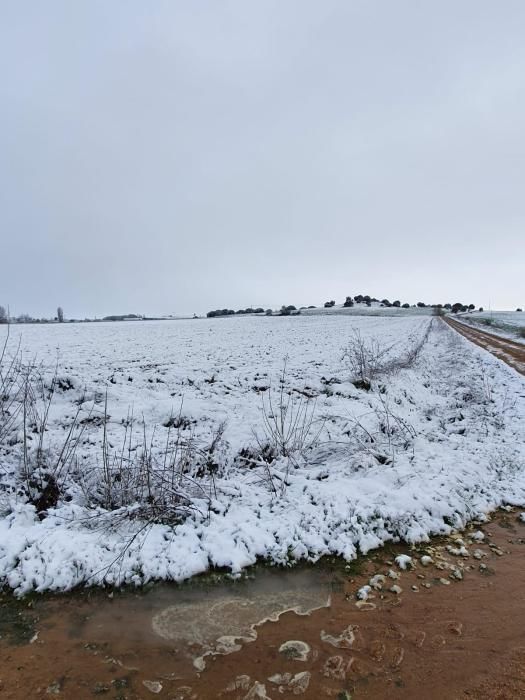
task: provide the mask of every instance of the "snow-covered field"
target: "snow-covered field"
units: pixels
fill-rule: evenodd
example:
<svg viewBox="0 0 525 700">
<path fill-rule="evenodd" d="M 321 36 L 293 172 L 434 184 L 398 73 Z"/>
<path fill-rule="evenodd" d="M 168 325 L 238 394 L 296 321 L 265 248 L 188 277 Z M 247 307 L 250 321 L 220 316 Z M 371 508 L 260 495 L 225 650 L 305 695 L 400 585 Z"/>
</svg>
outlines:
<svg viewBox="0 0 525 700">
<path fill-rule="evenodd" d="M 525 315 L 523 312 L 509 311 L 485 311 L 483 312 L 476 312 L 475 317 L 479 318 L 492 319 L 496 322 L 500 322 L 510 326 L 521 327 L 525 326 Z"/>
<path fill-rule="evenodd" d="M 391 539 L 423 540 L 506 503 L 525 505 L 524 378 L 449 329 L 439 320 L 415 314 L 386 317 L 326 314 L 286 318 L 249 317 L 163 322 L 33 325 L 22 328 L 21 348 L 26 364 L 36 357 L 44 377 L 43 397 L 34 397 L 35 419 L 26 420 L 25 440 L 21 413 L 0 436 L 0 580 L 20 594 L 30 590 L 64 590 L 79 584 L 139 583 L 156 578 L 180 580 L 219 565 L 236 572 L 262 558 L 281 563 L 333 553 L 350 559 Z M 355 360 L 358 351 L 380 359 L 370 385 L 356 380 Z M 57 498 L 38 515 L 35 506 L 55 467 Z M 13 326 L 9 347 L 14 353 L 20 329 Z M 56 368 L 55 390 L 51 403 L 46 401 Z M 350 342 L 355 347 L 350 359 L 342 354 Z M 40 452 L 38 425 L 46 424 Z M 130 488 L 141 488 L 135 505 Z M 424 339 L 420 352 L 409 354 Z"/>
</svg>

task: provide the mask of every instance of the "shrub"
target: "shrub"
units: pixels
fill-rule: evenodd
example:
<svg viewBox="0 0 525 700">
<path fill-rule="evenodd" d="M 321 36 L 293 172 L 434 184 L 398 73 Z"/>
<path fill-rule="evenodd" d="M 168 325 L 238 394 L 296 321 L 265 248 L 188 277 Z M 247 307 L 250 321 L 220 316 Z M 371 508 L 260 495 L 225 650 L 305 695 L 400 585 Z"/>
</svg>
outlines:
<svg viewBox="0 0 525 700">
<path fill-rule="evenodd" d="M 364 338 L 361 334 L 359 330 L 354 330 L 352 334 L 349 342 L 343 353 L 343 360 L 346 360 L 354 382 L 359 382 L 361 387 L 369 386 L 371 380 L 375 378 L 383 369 L 383 363 L 384 359 L 391 347 L 383 347 L 376 338 Z"/>
</svg>

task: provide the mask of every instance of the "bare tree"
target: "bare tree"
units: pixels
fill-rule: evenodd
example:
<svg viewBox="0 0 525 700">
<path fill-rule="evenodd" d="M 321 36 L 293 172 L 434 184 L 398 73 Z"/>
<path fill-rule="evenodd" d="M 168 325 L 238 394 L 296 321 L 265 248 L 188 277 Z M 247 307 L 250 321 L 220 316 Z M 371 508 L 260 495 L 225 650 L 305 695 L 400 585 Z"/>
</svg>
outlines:
<svg viewBox="0 0 525 700">
<path fill-rule="evenodd" d="M 0 324 L 4 324 L 8 322 L 8 316 L 5 307 L 4 307 L 0 305 Z"/>
<path fill-rule="evenodd" d="M 63 308 L 59 306 L 57 309 L 57 318 L 60 323 L 62 323 L 64 320 L 64 313 Z"/>
</svg>

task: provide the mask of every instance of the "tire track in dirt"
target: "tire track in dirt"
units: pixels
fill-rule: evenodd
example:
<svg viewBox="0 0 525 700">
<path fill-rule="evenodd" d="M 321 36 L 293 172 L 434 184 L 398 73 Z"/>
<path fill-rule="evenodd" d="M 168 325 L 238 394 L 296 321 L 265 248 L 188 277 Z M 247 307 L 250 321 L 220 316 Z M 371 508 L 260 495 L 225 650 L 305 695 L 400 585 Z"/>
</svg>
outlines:
<svg viewBox="0 0 525 700">
<path fill-rule="evenodd" d="M 444 320 L 448 325 L 470 341 L 489 352 L 513 368 L 520 374 L 525 375 L 525 345 L 512 340 L 497 336 L 482 330 L 472 328 L 460 322 L 447 317 Z"/>
</svg>

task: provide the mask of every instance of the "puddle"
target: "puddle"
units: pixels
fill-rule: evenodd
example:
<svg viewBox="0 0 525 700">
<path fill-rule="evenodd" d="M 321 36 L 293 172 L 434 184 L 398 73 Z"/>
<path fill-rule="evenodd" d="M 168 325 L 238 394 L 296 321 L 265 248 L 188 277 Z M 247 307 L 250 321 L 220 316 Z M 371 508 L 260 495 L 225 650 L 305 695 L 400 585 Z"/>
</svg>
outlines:
<svg viewBox="0 0 525 700">
<path fill-rule="evenodd" d="M 289 611 L 303 616 L 330 604 L 330 593 L 325 581 L 312 571 L 304 572 L 265 572 L 239 589 L 225 588 L 214 591 L 204 599 L 196 593 L 164 608 L 152 617 L 152 631 L 160 637 L 192 649 L 201 648 L 202 654 L 194 658 L 194 665 L 199 671 L 204 669 L 206 656 L 217 654 L 227 654 L 240 649 L 243 643 L 254 641 L 257 637 L 257 627 L 269 621 L 277 622 L 281 615 Z"/>
<path fill-rule="evenodd" d="M 525 572 L 525 526 L 514 513 L 499 513 L 478 532 L 474 527 L 461 536 L 435 540 L 412 550 L 405 545 L 393 545 L 377 551 L 350 568 L 334 561 L 288 570 L 257 569 L 236 582 L 210 575 L 184 585 L 155 584 L 143 591 L 81 591 L 59 596 L 36 596 L 20 601 L 0 595 L 0 696 L 5 699 L 62 697 L 83 700 L 99 695 L 116 700 L 145 700 L 149 697 L 189 700 L 220 698 L 236 700 L 302 696 L 306 700 L 325 698 L 413 698 L 478 697 L 525 697 L 525 640 L 522 629 L 525 601 L 521 593 Z M 399 563 L 408 553 L 414 565 L 402 568 Z M 359 599 L 358 592 L 367 589 L 366 599 Z"/>
</svg>

